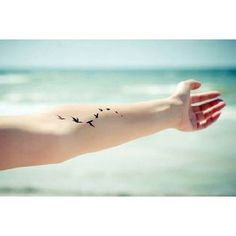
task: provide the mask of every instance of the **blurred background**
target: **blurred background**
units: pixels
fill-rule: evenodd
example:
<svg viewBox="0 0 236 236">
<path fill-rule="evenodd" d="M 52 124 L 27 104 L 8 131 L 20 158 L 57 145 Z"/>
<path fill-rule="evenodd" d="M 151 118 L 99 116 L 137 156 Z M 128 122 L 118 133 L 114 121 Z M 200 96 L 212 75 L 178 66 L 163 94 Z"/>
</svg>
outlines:
<svg viewBox="0 0 236 236">
<path fill-rule="evenodd" d="M 166 130 L 154 135 L 139 139 L 120 146 L 95 153 L 87 154 L 60 164 L 44 166 L 22 168 L 0 171 L 0 195 L 51 195 L 56 196 L 67 195 L 90 196 L 187 196 L 236 195 L 236 152 L 235 148 L 236 126 L 236 41 L 222 40 L 85 40 L 18 40 L 12 41 L 0 40 L 0 115 L 20 115 L 42 110 L 59 104 L 76 103 L 129 103 L 169 96 L 179 81 L 192 78 L 202 81 L 202 88 L 198 91 L 219 90 L 227 104 L 219 121 L 206 130 L 192 133 L 185 133 L 175 130 Z"/>
</svg>

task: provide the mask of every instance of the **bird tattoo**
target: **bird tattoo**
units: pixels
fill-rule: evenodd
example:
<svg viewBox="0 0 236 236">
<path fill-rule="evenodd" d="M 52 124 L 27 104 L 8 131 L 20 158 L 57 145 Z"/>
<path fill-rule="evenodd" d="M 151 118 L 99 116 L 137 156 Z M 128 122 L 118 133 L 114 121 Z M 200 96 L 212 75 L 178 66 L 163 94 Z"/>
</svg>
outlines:
<svg viewBox="0 0 236 236">
<path fill-rule="evenodd" d="M 73 122 L 78 123 L 84 123 L 78 118 L 80 117 L 75 117 L 71 116 Z M 95 127 L 94 123 L 93 125 L 93 121 L 95 120 L 90 120 L 85 123 L 88 123 L 90 126 Z M 108 110 L 112 110 L 111 108 L 107 108 L 103 109 L 99 108 L 97 109 L 102 112 L 102 111 L 106 110 L 110 111 Z M 57 115 L 58 119 L 63 120 L 67 119 L 66 118 L 59 115 Z M 93 114 L 96 120 L 99 116 L 99 113 L 95 113 L 97 114 Z M 121 118 L 122 117 L 124 116 L 117 111 L 115 110 L 113 111 L 117 114 L 120 114 Z"/>
<path fill-rule="evenodd" d="M 92 120 L 85 122 L 88 123 L 90 126 L 95 127 L 92 123 L 94 121 Z"/>
<path fill-rule="evenodd" d="M 79 123 L 83 123 L 83 122 L 79 120 L 79 118 L 72 117 L 74 122 Z"/>
<path fill-rule="evenodd" d="M 64 118 L 59 115 L 56 116 L 61 120 L 65 120 L 65 118 Z"/>
</svg>

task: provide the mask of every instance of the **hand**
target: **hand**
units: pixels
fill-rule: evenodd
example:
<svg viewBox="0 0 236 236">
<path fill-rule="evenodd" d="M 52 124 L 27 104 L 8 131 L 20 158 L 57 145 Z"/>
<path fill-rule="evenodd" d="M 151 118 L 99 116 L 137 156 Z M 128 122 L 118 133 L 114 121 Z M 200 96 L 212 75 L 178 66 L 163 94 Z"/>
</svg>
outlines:
<svg viewBox="0 0 236 236">
<path fill-rule="evenodd" d="M 175 102 L 177 104 L 180 115 L 179 118 L 177 128 L 182 131 L 191 131 L 200 130 L 206 128 L 212 124 L 218 119 L 221 114 L 220 110 L 225 106 L 225 104 L 222 99 L 217 98 L 217 97 L 221 95 L 218 91 L 213 91 L 202 93 L 191 95 L 191 90 L 197 89 L 201 86 L 200 82 L 193 80 L 186 80 L 188 81 L 183 81 L 178 84 L 177 88 L 174 93 L 171 97 Z M 214 101 L 209 101 L 209 99 L 213 99 L 216 98 Z M 196 105 L 196 103 L 201 103 L 201 105 Z"/>
</svg>

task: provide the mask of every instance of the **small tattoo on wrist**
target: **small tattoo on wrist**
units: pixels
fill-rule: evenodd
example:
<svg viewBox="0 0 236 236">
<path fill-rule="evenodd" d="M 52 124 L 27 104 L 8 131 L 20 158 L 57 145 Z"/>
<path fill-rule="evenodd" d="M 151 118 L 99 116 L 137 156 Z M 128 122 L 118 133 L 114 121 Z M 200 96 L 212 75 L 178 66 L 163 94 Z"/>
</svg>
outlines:
<svg viewBox="0 0 236 236">
<path fill-rule="evenodd" d="M 71 116 L 72 120 L 72 122 L 79 123 L 85 123 L 83 122 L 78 118 L 80 117 L 75 117 Z M 86 122 L 88 124 L 93 127 L 95 127 L 95 125 L 93 123 L 94 120 L 90 120 Z M 107 108 L 103 109 L 102 108 L 98 108 L 99 111 L 103 112 L 105 110 L 110 111 L 108 110 L 112 110 L 111 108 Z M 93 114 L 96 120 L 97 119 L 99 118 L 99 113 L 95 113 L 97 114 Z M 67 119 L 59 115 L 57 115 L 58 119 L 63 120 Z M 123 115 L 119 113 L 119 112 L 115 110 L 114 113 L 115 111 L 115 113 L 120 115 L 120 117 L 123 117 Z"/>
</svg>

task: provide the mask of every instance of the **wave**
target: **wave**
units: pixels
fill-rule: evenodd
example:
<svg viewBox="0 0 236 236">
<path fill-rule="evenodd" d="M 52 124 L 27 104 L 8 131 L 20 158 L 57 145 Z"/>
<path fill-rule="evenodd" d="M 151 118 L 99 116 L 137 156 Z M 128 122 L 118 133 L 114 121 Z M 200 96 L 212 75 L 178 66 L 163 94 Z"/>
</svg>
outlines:
<svg viewBox="0 0 236 236">
<path fill-rule="evenodd" d="M 9 93 L 4 96 L 3 97 L 2 99 L 9 102 L 14 102 L 31 101 L 29 102 L 44 101 L 42 100 L 46 101 L 47 99 L 45 95 L 41 93 L 34 93 L 36 92 L 32 93 L 33 92 L 29 93 Z"/>
<path fill-rule="evenodd" d="M 223 109 L 221 119 L 232 120 L 236 120 L 236 107 L 234 106 L 227 106 L 225 107 L 227 108 Z"/>
<path fill-rule="evenodd" d="M 158 84 L 154 83 L 156 84 L 139 84 L 129 85 L 125 85 L 122 87 L 122 91 L 124 94 L 131 95 L 149 95 L 156 96 L 161 95 L 161 96 L 165 95 L 169 95 L 172 93 L 173 93 L 177 86 L 177 83 L 167 84 Z M 213 84 L 209 83 L 204 83 L 204 87 L 203 88 L 205 91 L 210 90 L 214 90 L 214 88 Z M 198 89 L 197 93 L 199 91 Z"/>
<path fill-rule="evenodd" d="M 133 95 L 168 95 L 172 93 L 176 87 L 176 85 L 174 84 L 158 84 L 160 85 L 154 84 L 140 84 L 136 85 L 126 85 L 122 87 L 122 92 L 126 94 Z"/>
<path fill-rule="evenodd" d="M 0 84 L 19 84 L 28 83 L 30 80 L 30 78 L 25 76 L 25 75 L 9 74 L 5 75 L 0 75 Z"/>
<path fill-rule="evenodd" d="M 0 102 L 0 115 L 23 115 L 30 114 L 30 113 L 42 111 L 51 107 L 51 105 L 47 105 L 39 103 L 29 104 L 13 104 L 6 102 Z"/>
</svg>

